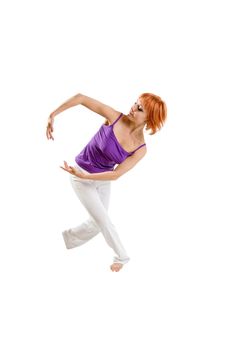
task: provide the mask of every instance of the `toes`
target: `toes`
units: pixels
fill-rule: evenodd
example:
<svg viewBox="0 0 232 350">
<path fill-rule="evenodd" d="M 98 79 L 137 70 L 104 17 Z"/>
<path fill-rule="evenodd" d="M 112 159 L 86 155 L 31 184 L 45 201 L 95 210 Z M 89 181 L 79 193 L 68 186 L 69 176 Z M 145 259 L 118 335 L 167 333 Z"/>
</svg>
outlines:
<svg viewBox="0 0 232 350">
<path fill-rule="evenodd" d="M 118 272 L 122 267 L 123 265 L 119 263 L 115 263 L 111 265 L 111 270 L 114 271 Z"/>
</svg>

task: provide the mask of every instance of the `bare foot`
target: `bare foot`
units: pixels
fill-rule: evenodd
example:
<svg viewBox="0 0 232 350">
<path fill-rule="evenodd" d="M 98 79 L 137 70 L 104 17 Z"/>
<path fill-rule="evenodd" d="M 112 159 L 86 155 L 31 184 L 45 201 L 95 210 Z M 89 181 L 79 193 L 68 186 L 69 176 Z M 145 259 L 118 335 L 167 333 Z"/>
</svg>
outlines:
<svg viewBox="0 0 232 350">
<path fill-rule="evenodd" d="M 119 263 L 113 263 L 110 267 L 112 271 L 114 271 L 118 272 L 123 266 L 123 264 Z"/>
</svg>

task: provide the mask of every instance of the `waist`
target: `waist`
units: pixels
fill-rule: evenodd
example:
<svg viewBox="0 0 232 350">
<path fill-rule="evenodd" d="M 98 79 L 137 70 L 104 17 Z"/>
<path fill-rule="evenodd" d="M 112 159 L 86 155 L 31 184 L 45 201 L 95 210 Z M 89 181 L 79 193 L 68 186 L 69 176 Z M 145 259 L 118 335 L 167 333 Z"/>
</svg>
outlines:
<svg viewBox="0 0 232 350">
<path fill-rule="evenodd" d="M 88 160 L 89 159 L 84 157 L 84 158 L 80 155 L 78 155 L 75 159 L 76 164 L 82 169 L 88 173 L 96 173 L 108 171 L 113 171 L 114 167 L 115 164 L 94 164 Z"/>
<path fill-rule="evenodd" d="M 81 172 L 86 174 L 90 174 L 90 172 L 89 172 L 79 165 L 80 164 L 75 163 L 74 166 L 76 168 Z"/>
</svg>

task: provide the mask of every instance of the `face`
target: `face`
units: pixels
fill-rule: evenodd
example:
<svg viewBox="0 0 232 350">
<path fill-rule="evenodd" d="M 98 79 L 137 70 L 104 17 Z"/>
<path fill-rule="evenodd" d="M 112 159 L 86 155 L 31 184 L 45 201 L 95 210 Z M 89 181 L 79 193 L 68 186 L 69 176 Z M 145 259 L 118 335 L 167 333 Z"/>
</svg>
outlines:
<svg viewBox="0 0 232 350">
<path fill-rule="evenodd" d="M 133 120 L 139 123 L 144 123 L 146 120 L 146 113 L 143 106 L 142 102 L 138 97 L 138 99 L 131 108 L 128 117 L 132 120 Z"/>
</svg>

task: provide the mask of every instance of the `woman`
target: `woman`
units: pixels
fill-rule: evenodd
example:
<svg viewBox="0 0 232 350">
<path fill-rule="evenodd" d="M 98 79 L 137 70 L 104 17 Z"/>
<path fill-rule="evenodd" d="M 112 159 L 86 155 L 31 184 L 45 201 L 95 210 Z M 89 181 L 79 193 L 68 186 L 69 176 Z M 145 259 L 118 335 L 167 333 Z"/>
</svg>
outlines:
<svg viewBox="0 0 232 350">
<path fill-rule="evenodd" d="M 49 115 L 46 134 L 48 139 L 54 140 L 53 135 L 53 130 L 54 118 L 60 113 L 69 108 L 80 104 L 86 107 L 92 111 L 106 118 L 105 122 L 81 152 L 75 157 L 75 166 L 69 166 L 64 160 L 64 165 L 60 167 L 71 174 L 70 178 L 72 186 L 78 197 L 89 213 L 89 219 L 78 226 L 67 230 L 62 233 L 67 249 L 73 248 L 81 245 L 85 243 L 96 235 L 101 231 L 109 246 L 117 253 L 111 266 L 111 271 L 118 271 L 130 260 L 120 240 L 116 230 L 109 217 L 108 212 L 111 180 L 115 180 L 127 172 L 137 164 L 145 155 L 147 151 L 146 144 L 144 141 L 144 130 L 151 130 L 150 135 L 155 134 L 162 126 L 166 119 L 167 113 L 166 103 L 159 96 L 149 93 L 143 93 L 139 97 L 130 110 L 129 114 L 124 114 L 101 102 L 82 94 L 77 94 L 68 100 Z"/>
</svg>

